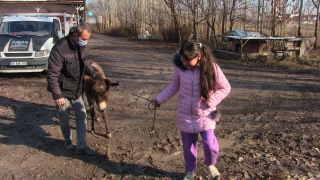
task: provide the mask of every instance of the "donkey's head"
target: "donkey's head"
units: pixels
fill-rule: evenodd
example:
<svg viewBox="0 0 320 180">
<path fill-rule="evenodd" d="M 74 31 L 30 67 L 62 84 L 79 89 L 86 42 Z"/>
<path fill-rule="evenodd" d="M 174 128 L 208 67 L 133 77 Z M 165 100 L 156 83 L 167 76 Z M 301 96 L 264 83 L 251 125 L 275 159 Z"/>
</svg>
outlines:
<svg viewBox="0 0 320 180">
<path fill-rule="evenodd" d="M 90 93 L 92 100 L 97 104 L 99 112 L 103 112 L 106 110 L 108 99 L 109 90 L 110 86 L 117 86 L 120 84 L 116 81 L 110 80 L 111 79 L 104 78 L 104 75 L 100 73 L 97 73 L 95 77 L 85 76 L 84 77 L 85 82 L 90 84 L 91 89 L 88 90 L 92 91 Z"/>
</svg>

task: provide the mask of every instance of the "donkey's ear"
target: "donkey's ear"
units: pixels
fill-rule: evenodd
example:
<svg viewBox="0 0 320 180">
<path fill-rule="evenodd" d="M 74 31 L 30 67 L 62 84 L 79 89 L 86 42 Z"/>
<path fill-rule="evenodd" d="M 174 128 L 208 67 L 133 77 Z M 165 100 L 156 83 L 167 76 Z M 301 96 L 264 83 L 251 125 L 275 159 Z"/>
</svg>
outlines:
<svg viewBox="0 0 320 180">
<path fill-rule="evenodd" d="M 85 75 L 84 75 L 83 79 L 85 82 L 92 83 L 93 79 L 92 77 Z"/>
<path fill-rule="evenodd" d="M 108 85 L 113 86 L 118 86 L 119 84 L 119 82 L 108 79 L 105 79 L 105 83 Z"/>
</svg>

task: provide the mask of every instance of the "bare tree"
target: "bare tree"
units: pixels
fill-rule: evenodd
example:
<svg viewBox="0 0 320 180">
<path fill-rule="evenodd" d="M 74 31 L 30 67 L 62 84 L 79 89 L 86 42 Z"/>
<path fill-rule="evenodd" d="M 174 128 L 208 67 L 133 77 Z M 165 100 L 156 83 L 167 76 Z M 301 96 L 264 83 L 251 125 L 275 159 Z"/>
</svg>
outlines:
<svg viewBox="0 0 320 180">
<path fill-rule="evenodd" d="M 223 34 L 225 33 L 226 25 L 227 18 L 228 12 L 228 1 L 226 0 L 224 0 L 220 3 L 222 3 L 222 13 L 221 11 L 222 17 L 222 22 L 221 33 Z"/>
<path fill-rule="evenodd" d="M 147 31 L 149 26 L 151 29 L 152 34 L 158 34 L 159 24 L 159 21 L 162 21 L 160 15 L 161 4 L 157 1 L 153 0 L 151 0 L 151 3 L 146 3 L 143 7 L 149 10 L 145 12 L 144 20 L 145 19 L 144 23 L 148 26 L 145 27 L 145 31 L 146 29 Z"/>
<path fill-rule="evenodd" d="M 275 36 L 276 32 L 275 33 L 276 25 L 276 1 L 278 0 L 271 0 L 271 14 L 272 12 L 271 21 L 271 36 Z"/>
<path fill-rule="evenodd" d="M 199 12 L 199 10 L 201 10 L 200 6 L 201 2 L 201 0 L 181 0 L 181 2 L 184 6 L 188 8 L 191 14 L 191 18 L 193 29 L 193 38 L 197 40 L 199 39 L 198 30 L 198 26 L 201 22 L 206 20 L 207 17 L 206 16 L 205 17 L 203 12 Z"/>
<path fill-rule="evenodd" d="M 164 0 L 165 3 L 169 9 L 170 9 L 173 22 L 176 33 L 179 39 L 180 44 L 182 42 L 181 35 L 179 28 L 178 14 L 176 12 L 176 8 L 178 1 L 179 0 Z"/>
<path fill-rule="evenodd" d="M 104 13 L 103 12 L 105 11 L 104 6 L 104 1 L 94 0 L 93 0 L 89 2 L 86 7 L 87 10 L 93 12 L 93 15 L 96 21 L 97 26 L 100 32 L 102 29 L 102 22 L 99 22 L 100 20 L 102 21 L 103 18 L 102 17 Z M 101 16 L 101 19 L 100 18 Z"/>
<path fill-rule="evenodd" d="M 229 15 L 230 26 L 229 27 L 229 31 L 232 31 L 233 25 L 235 21 L 234 15 L 236 3 L 237 0 L 232 0 L 231 3 L 231 5 Z"/>
<path fill-rule="evenodd" d="M 256 30 L 262 32 L 261 28 L 262 28 L 260 23 L 261 21 L 261 13 L 260 12 L 262 8 L 260 7 L 262 7 L 261 4 L 261 0 L 258 0 L 258 8 L 257 17 L 258 15 L 257 21 L 257 25 Z"/>
<path fill-rule="evenodd" d="M 210 0 L 206 2 L 208 4 L 202 3 L 200 7 L 202 10 L 204 16 L 206 20 L 207 29 L 206 38 L 206 39 L 210 39 L 211 33 L 209 32 L 213 32 L 214 35 L 216 32 L 216 26 L 215 28 L 217 14 L 218 10 L 218 4 L 217 6 L 218 0 Z"/>
<path fill-rule="evenodd" d="M 276 3 L 276 21 L 275 28 L 280 28 L 281 29 L 277 31 L 279 36 L 285 36 L 286 23 L 289 21 L 290 17 L 290 16 L 287 12 L 290 6 L 290 9 L 293 5 L 291 0 L 278 0 Z M 274 29 L 276 30 L 278 29 Z"/>
<path fill-rule="evenodd" d="M 298 29 L 298 36 L 301 37 L 301 20 L 303 5 L 303 0 L 300 0 L 299 11 L 299 20 L 298 24 L 299 22 Z"/>
<path fill-rule="evenodd" d="M 316 42 L 314 47 L 315 47 L 316 50 L 318 47 L 318 30 L 319 26 L 320 12 L 320 1 L 318 0 L 312 0 L 313 5 L 315 6 L 317 10 L 315 28 L 314 36 L 316 37 Z"/>
<path fill-rule="evenodd" d="M 299 23 L 298 36 L 301 36 L 301 25 L 302 10 L 306 5 L 304 0 L 260 0 L 256 1 L 242 0 L 164 0 L 160 1 L 154 0 L 92 0 L 88 2 L 86 10 L 93 12 L 94 18 L 102 17 L 102 21 L 106 26 L 107 29 L 122 28 L 121 30 L 130 31 L 134 36 L 143 31 L 148 31 L 154 34 L 165 34 L 169 28 L 173 29 L 173 33 L 168 36 L 171 40 L 175 40 L 181 42 L 185 38 L 187 33 L 193 34 L 194 38 L 200 40 L 211 38 L 211 34 L 223 34 L 227 31 L 231 31 L 235 28 L 241 28 L 245 29 L 249 27 L 248 25 L 256 25 L 255 29 L 265 34 L 269 34 L 273 36 L 280 35 L 286 35 L 285 31 L 289 17 L 288 9 L 293 13 L 299 13 Z M 319 24 L 319 0 L 311 0 L 317 11 L 317 18 L 315 32 L 315 36 L 319 36 L 318 28 Z"/>
</svg>

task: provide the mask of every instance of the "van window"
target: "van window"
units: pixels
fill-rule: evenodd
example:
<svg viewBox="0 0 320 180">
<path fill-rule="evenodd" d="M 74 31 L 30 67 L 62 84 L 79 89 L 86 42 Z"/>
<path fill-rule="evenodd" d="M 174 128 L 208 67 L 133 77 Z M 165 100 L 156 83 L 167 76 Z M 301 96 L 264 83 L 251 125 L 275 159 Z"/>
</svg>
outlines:
<svg viewBox="0 0 320 180">
<path fill-rule="evenodd" d="M 7 22 L 2 22 L 0 28 L 0 34 L 20 35 L 40 35 L 38 36 L 46 35 L 50 35 L 52 31 L 52 24 L 51 22 L 33 21 L 9 21 Z"/>
</svg>

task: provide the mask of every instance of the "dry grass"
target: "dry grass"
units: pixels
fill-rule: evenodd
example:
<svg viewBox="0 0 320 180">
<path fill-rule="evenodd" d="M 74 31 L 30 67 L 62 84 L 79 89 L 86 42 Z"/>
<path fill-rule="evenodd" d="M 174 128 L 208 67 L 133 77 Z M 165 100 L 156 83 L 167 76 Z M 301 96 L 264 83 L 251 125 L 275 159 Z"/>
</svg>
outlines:
<svg viewBox="0 0 320 180">
<path fill-rule="evenodd" d="M 281 60 L 268 58 L 264 56 L 255 56 L 257 57 L 244 58 L 239 61 L 240 60 L 234 60 L 235 63 L 239 63 L 251 66 L 262 67 L 275 67 L 287 69 L 292 70 L 307 71 L 311 73 L 318 74 L 320 74 L 320 56 L 304 57 L 287 57 Z M 226 60 L 220 60 L 223 61 L 228 61 Z"/>
<path fill-rule="evenodd" d="M 293 68 L 307 69 L 320 70 L 320 59 L 316 57 L 303 57 L 299 58 L 289 57 L 281 61 L 280 61 L 277 63 L 279 67 L 280 66 L 285 67 L 290 69 Z"/>
</svg>

